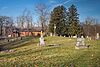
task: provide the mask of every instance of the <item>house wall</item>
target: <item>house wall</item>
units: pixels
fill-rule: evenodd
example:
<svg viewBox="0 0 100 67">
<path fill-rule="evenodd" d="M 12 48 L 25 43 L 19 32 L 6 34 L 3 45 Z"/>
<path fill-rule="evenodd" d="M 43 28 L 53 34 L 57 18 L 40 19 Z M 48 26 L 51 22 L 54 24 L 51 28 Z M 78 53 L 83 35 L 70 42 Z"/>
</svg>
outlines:
<svg viewBox="0 0 100 67">
<path fill-rule="evenodd" d="M 20 36 L 30 36 L 31 34 L 31 32 L 20 32 Z"/>
<path fill-rule="evenodd" d="M 34 36 L 40 36 L 41 34 L 41 32 L 32 32 Z"/>
<path fill-rule="evenodd" d="M 31 32 L 33 33 L 29 32 L 20 32 L 20 36 L 29 36 L 27 35 L 31 36 L 33 34 L 35 36 L 40 36 L 41 34 L 41 32 Z"/>
</svg>

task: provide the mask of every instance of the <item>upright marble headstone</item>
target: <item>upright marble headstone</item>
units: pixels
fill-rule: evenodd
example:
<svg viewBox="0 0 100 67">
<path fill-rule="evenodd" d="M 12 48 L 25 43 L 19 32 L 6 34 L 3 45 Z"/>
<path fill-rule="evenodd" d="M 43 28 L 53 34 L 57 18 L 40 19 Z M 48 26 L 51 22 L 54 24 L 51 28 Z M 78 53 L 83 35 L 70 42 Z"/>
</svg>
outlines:
<svg viewBox="0 0 100 67">
<path fill-rule="evenodd" d="M 73 38 L 77 38 L 77 34 L 76 36 L 73 36 Z"/>
<path fill-rule="evenodd" d="M 38 39 L 40 39 L 40 45 L 44 46 L 45 44 L 43 36 L 42 36 Z"/>
<path fill-rule="evenodd" d="M 81 38 L 81 45 L 83 45 L 84 47 L 85 43 L 85 39 L 82 35 Z"/>
<path fill-rule="evenodd" d="M 50 36 L 53 36 L 52 32 L 51 34 L 50 32 Z"/>
<path fill-rule="evenodd" d="M 77 45 L 77 47 L 81 45 L 81 41 L 82 39 L 81 38 L 77 38 L 76 47 Z"/>
<path fill-rule="evenodd" d="M 99 33 L 97 33 L 96 38 L 97 39 L 99 39 Z"/>
</svg>

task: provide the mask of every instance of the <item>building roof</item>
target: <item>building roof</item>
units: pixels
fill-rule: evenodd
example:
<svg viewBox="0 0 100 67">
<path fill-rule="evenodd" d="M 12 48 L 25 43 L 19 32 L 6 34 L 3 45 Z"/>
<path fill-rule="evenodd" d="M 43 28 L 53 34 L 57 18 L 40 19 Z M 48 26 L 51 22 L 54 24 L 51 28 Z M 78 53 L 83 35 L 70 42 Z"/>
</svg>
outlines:
<svg viewBox="0 0 100 67">
<path fill-rule="evenodd" d="M 41 32 L 42 28 L 43 27 L 33 27 L 33 28 L 28 30 L 27 28 L 21 29 L 20 32 Z"/>
</svg>

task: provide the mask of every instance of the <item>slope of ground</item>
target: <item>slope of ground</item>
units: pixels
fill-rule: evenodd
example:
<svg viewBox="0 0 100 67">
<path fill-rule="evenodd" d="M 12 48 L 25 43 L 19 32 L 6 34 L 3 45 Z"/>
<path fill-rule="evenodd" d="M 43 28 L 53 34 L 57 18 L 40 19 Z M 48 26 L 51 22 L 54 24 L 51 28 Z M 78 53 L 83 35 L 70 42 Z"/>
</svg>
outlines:
<svg viewBox="0 0 100 67">
<path fill-rule="evenodd" d="M 74 39 L 63 37 L 59 37 L 55 36 L 57 37 L 45 37 L 46 46 L 40 46 L 38 45 L 39 41 L 38 37 L 37 39 L 33 39 L 31 40 L 27 43 L 20 47 L 14 48 L 13 47 L 12 52 L 0 52 L 0 67 L 7 67 L 5 66 L 10 67 L 100 67 L 100 41 L 98 40 L 99 41 L 94 40 L 88 41 L 88 39 L 86 43 L 90 45 L 90 48 L 84 49 L 77 49 L 79 50 L 75 49 L 75 47 L 76 39 Z"/>
</svg>

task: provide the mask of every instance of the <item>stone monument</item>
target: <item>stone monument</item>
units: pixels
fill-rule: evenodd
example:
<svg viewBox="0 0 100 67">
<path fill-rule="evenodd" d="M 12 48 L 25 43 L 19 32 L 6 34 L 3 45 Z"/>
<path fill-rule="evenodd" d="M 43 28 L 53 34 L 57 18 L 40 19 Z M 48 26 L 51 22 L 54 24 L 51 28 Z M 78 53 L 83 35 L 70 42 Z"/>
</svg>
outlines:
<svg viewBox="0 0 100 67">
<path fill-rule="evenodd" d="M 86 46 L 85 41 L 85 39 L 82 35 L 81 38 L 77 38 L 77 40 L 76 44 L 75 49 L 86 48 L 89 46 Z"/>
<path fill-rule="evenodd" d="M 96 38 L 98 41 L 99 37 L 99 33 L 97 33 Z"/>
<path fill-rule="evenodd" d="M 46 45 L 45 44 L 43 34 L 41 30 L 41 37 L 39 38 L 40 42 L 39 44 L 42 46 Z"/>
<path fill-rule="evenodd" d="M 39 39 L 40 41 L 40 45 L 44 46 L 45 44 L 43 36 L 42 35 Z"/>
<path fill-rule="evenodd" d="M 81 37 L 81 43 L 84 47 L 85 45 L 85 39 L 82 35 Z"/>
<path fill-rule="evenodd" d="M 76 46 L 79 47 L 81 44 L 81 38 L 77 38 Z"/>
</svg>

